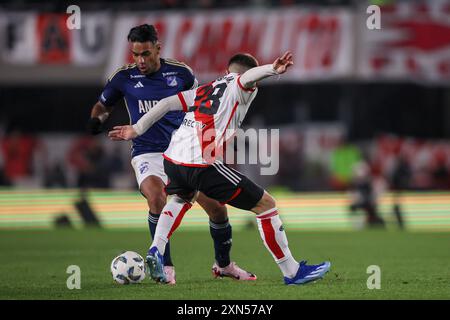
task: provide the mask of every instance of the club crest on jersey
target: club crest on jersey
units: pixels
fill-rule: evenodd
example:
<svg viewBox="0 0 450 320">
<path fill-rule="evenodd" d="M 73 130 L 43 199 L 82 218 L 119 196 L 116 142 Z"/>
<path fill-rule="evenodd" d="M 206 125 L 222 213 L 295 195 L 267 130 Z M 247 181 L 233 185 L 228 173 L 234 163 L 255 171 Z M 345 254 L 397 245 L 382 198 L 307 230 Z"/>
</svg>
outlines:
<svg viewBox="0 0 450 320">
<path fill-rule="evenodd" d="M 142 174 L 146 173 L 149 169 L 149 162 L 144 162 L 139 165 L 139 170 L 140 174 Z"/>
<path fill-rule="evenodd" d="M 178 79 L 174 76 L 168 76 L 167 78 L 166 76 L 166 81 L 168 86 L 173 87 L 174 87 L 178 85 L 177 80 Z"/>
</svg>

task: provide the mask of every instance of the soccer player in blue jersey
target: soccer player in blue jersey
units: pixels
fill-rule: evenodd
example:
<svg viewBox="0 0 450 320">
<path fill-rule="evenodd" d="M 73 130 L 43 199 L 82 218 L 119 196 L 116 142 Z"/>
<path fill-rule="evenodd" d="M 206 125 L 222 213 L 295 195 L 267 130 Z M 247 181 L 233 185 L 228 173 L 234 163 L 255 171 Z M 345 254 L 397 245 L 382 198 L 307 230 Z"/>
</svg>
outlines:
<svg viewBox="0 0 450 320">
<path fill-rule="evenodd" d="M 109 79 L 101 94 L 98 102 L 93 106 L 88 124 L 88 129 L 93 135 L 102 132 L 103 124 L 108 117 L 117 101 L 124 99 L 130 118 L 130 124 L 134 124 L 160 100 L 177 93 L 197 87 L 197 82 L 191 69 L 183 63 L 170 59 L 163 59 L 159 57 L 161 48 L 156 30 L 152 25 L 144 24 L 131 29 L 128 35 L 128 40 L 131 44 L 131 51 L 135 62 L 118 69 Z M 169 145 L 173 131 L 178 129 L 184 117 L 184 112 L 176 111 L 167 114 L 145 133 L 132 141 L 131 158 L 131 163 L 135 172 L 140 191 L 147 200 L 149 211 L 148 220 L 150 232 L 153 239 L 161 211 L 166 203 L 166 194 L 164 189 L 168 181 L 164 169 L 162 155 Z M 217 201 L 200 194 L 197 201 L 209 216 L 210 232 L 213 239 L 215 252 L 215 261 L 212 268 L 213 276 L 218 277 L 229 277 L 239 280 L 257 280 L 255 275 L 240 268 L 230 260 L 232 229 L 228 219 L 226 207 Z M 164 254 L 166 279 L 169 284 L 175 284 L 175 270 L 171 259 L 169 243 Z M 162 214 L 170 214 L 169 211 Z"/>
</svg>

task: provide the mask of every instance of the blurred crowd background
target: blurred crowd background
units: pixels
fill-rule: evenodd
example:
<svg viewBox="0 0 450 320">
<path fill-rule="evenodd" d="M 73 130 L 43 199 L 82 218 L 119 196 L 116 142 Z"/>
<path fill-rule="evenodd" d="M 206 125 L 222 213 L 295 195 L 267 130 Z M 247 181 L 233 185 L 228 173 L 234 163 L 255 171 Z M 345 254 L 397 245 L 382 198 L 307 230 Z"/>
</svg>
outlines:
<svg viewBox="0 0 450 320">
<path fill-rule="evenodd" d="M 126 35 L 132 26 L 143 23 L 155 24 L 160 32 L 163 57 L 174 58 L 191 65 L 201 84 L 224 72 L 226 59 L 238 50 L 253 53 L 263 63 L 267 63 L 286 49 L 292 49 L 296 65 L 290 75 L 278 80 L 264 82 L 243 125 L 244 128 L 280 128 L 280 168 L 276 176 L 259 176 L 259 165 L 237 165 L 239 169 L 262 185 L 298 191 L 348 190 L 363 175 L 372 179 L 382 189 L 415 190 L 450 190 L 450 1 L 440 0 L 417 1 L 275 0 L 220 1 L 216 0 L 102 1 L 46 1 L 4 0 L 0 6 L 0 185 L 21 188 L 136 188 L 130 161 L 130 144 L 109 142 L 105 134 L 93 137 L 86 134 L 85 125 L 108 75 L 130 60 Z M 81 30 L 68 30 L 66 7 L 77 3 L 81 9 Z M 370 4 L 381 5 L 381 30 L 369 30 L 366 23 L 371 14 L 366 11 Z M 124 104 L 116 106 L 106 128 L 129 122 Z"/>
</svg>

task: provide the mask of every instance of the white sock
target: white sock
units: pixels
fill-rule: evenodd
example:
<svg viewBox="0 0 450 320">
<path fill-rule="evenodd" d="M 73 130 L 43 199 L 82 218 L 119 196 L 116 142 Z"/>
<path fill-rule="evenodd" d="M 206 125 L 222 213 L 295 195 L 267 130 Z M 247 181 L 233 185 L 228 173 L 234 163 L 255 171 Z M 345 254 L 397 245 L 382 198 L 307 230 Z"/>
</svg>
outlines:
<svg viewBox="0 0 450 320">
<path fill-rule="evenodd" d="M 180 224 L 182 219 L 184 215 L 192 206 L 192 204 L 186 202 L 177 196 L 173 196 L 165 206 L 161 212 L 155 232 L 155 235 L 151 247 L 156 246 L 161 254 L 162 256 L 164 254 L 166 245 L 173 232 L 175 231 Z"/>
<path fill-rule="evenodd" d="M 277 208 L 273 208 L 260 214 L 256 215 L 259 232 L 262 239 L 266 247 L 272 255 L 282 272 L 284 276 L 291 278 L 297 273 L 299 265 L 297 261 L 293 258 L 288 246 L 288 242 L 285 231 L 278 213 Z"/>
</svg>

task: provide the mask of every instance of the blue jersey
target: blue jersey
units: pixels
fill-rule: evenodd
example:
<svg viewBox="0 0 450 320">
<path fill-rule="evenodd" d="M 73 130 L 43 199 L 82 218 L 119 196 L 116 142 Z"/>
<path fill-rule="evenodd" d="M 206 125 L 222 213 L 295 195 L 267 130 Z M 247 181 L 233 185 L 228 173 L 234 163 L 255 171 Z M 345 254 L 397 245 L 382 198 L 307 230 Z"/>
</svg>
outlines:
<svg viewBox="0 0 450 320">
<path fill-rule="evenodd" d="M 106 106 L 113 106 L 119 99 L 124 98 L 130 119 L 130 124 L 134 124 L 160 100 L 167 97 L 192 88 L 196 86 L 197 82 L 190 68 L 184 64 L 170 59 L 160 59 L 161 65 L 160 69 L 154 73 L 145 75 L 141 73 L 135 64 L 130 64 L 118 69 L 109 79 L 99 99 Z M 181 111 L 173 111 L 168 113 L 143 134 L 132 141 L 132 157 L 145 153 L 160 152 L 164 152 L 168 147 L 173 131 L 179 128 L 184 117 L 185 113 Z"/>
</svg>

